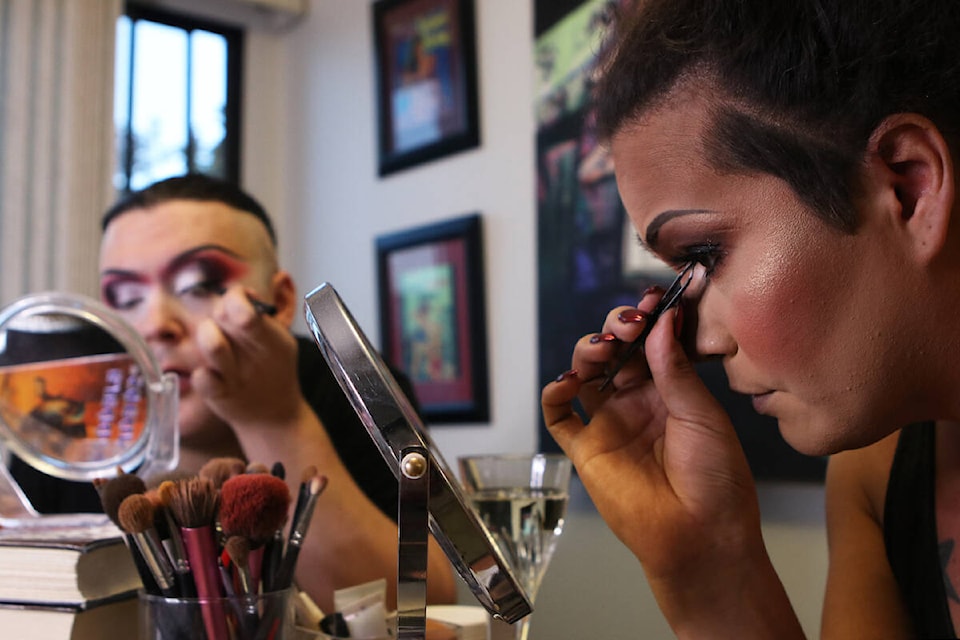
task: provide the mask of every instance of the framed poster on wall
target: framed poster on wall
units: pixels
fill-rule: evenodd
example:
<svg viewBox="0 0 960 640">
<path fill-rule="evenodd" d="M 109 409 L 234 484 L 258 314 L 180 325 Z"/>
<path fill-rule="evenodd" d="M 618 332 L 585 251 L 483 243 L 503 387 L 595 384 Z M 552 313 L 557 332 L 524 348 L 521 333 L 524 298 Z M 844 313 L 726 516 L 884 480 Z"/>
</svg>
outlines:
<svg viewBox="0 0 960 640">
<path fill-rule="evenodd" d="M 415 390 L 425 421 L 429 423 L 475 423 L 489 421 L 488 385 L 481 219 L 478 213 L 378 237 L 376 243 L 382 352 L 391 363 L 407 374 Z"/>
<path fill-rule="evenodd" d="M 375 48 L 378 124 L 379 176 L 385 175 L 479 145 L 479 129 L 474 9 L 473 0 L 379 0 L 373 4 L 373 27 Z"/>
</svg>

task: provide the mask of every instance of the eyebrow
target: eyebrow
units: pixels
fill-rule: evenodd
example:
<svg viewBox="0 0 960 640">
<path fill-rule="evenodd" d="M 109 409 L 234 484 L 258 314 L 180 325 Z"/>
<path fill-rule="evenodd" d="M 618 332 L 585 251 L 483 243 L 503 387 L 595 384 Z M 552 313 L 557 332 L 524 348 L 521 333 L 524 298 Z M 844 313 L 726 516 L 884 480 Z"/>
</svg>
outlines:
<svg viewBox="0 0 960 640">
<path fill-rule="evenodd" d="M 174 272 L 185 264 L 193 260 L 197 254 L 209 251 L 213 251 L 225 254 L 235 259 L 244 261 L 244 258 L 235 252 L 221 245 L 213 243 L 209 243 L 189 249 L 176 255 L 163 270 L 164 274 Z M 134 280 L 142 280 L 144 276 L 140 273 L 135 271 L 122 269 L 108 269 L 101 272 L 101 277 L 110 276 Z"/>
<path fill-rule="evenodd" d="M 669 210 L 662 212 L 655 217 L 646 228 L 646 238 L 640 241 L 650 250 L 656 252 L 656 247 L 659 240 L 658 238 L 661 227 L 670 221 L 676 218 L 688 215 L 707 214 L 714 213 L 714 211 L 706 209 L 681 209 L 677 210 Z"/>
</svg>

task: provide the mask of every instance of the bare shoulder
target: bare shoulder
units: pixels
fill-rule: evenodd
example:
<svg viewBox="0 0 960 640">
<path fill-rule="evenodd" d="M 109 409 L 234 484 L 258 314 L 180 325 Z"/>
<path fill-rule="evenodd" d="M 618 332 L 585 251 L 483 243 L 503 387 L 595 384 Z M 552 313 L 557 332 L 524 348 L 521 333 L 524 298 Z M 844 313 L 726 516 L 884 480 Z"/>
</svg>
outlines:
<svg viewBox="0 0 960 640">
<path fill-rule="evenodd" d="M 826 506 L 829 565 L 823 612 L 821 637 L 825 639 L 859 637 L 874 637 L 907 638 L 912 636 L 911 623 L 900 596 L 900 592 L 887 560 L 883 530 L 883 511 L 889 473 L 899 437 L 897 432 L 870 446 L 832 456 L 827 471 Z"/>
</svg>

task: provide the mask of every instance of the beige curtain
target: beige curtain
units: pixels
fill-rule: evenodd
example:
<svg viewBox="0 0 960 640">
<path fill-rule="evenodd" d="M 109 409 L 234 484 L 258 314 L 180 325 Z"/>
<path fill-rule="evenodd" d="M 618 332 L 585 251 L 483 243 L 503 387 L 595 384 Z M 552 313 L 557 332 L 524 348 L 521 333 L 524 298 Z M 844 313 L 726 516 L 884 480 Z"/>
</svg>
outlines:
<svg viewBox="0 0 960 640">
<path fill-rule="evenodd" d="M 99 217 L 113 199 L 113 91 L 115 30 L 123 0 L 0 0 L 0 306 L 26 293 L 51 290 L 97 295 L 97 255 L 99 243 Z"/>
</svg>

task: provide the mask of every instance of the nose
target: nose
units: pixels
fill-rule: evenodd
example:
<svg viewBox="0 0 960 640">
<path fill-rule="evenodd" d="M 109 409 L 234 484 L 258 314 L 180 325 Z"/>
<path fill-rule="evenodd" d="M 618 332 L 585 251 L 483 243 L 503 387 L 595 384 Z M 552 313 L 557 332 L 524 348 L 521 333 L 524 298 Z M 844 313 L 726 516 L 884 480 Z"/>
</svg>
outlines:
<svg viewBox="0 0 960 640">
<path fill-rule="evenodd" d="M 702 274 L 698 274 L 694 281 L 684 294 L 683 303 L 683 325 L 681 339 L 688 353 L 696 360 L 709 360 L 732 356 L 737 352 L 737 342 L 728 329 L 722 292 L 715 291 L 709 285 L 709 279 L 704 278 Z"/>
<path fill-rule="evenodd" d="M 133 323 L 134 327 L 141 336 L 149 342 L 174 343 L 182 339 L 186 334 L 186 319 L 178 302 L 170 295 L 162 291 L 158 291 L 150 294 L 145 298 Z"/>
</svg>

